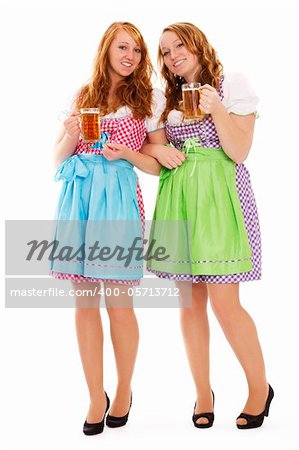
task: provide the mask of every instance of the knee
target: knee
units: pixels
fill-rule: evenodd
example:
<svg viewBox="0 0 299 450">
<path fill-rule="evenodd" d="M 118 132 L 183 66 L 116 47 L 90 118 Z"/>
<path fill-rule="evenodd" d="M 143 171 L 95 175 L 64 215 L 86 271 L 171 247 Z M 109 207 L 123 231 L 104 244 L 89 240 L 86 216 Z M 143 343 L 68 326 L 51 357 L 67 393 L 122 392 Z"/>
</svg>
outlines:
<svg viewBox="0 0 299 450">
<path fill-rule="evenodd" d="M 126 324 L 131 321 L 136 319 L 135 318 L 135 314 L 133 309 L 131 308 L 107 308 L 107 310 L 109 317 L 111 323 L 120 325 L 122 324 Z"/>
<path fill-rule="evenodd" d="M 198 317 L 203 317 L 207 316 L 207 296 L 205 295 L 198 296 L 193 294 L 190 300 L 190 302 L 185 302 L 182 306 L 180 310 L 181 319 L 188 322 L 191 320 L 197 320 Z"/>
<path fill-rule="evenodd" d="M 89 307 L 77 307 L 76 310 L 76 318 L 80 320 L 89 320 L 100 317 L 99 316 L 99 310 L 97 306 L 97 308 Z"/>
<path fill-rule="evenodd" d="M 219 322 L 226 324 L 228 324 L 233 320 L 234 320 L 236 310 L 240 308 L 241 306 L 237 303 L 232 305 L 225 297 L 220 297 L 215 299 L 215 298 L 210 301 L 212 309 Z"/>
<path fill-rule="evenodd" d="M 186 315 L 195 313 L 195 311 L 200 312 L 206 311 L 207 306 L 208 294 L 207 289 L 205 284 L 193 284 L 189 283 L 189 285 L 183 289 L 179 287 L 180 291 L 180 295 L 181 303 L 182 310 L 185 310 Z"/>
</svg>

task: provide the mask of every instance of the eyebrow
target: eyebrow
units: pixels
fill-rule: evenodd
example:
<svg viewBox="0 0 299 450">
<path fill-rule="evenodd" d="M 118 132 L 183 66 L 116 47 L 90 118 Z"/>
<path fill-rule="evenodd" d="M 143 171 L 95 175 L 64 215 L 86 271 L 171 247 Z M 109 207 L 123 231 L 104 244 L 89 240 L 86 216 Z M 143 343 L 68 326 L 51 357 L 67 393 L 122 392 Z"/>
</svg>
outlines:
<svg viewBox="0 0 299 450">
<path fill-rule="evenodd" d="M 125 41 L 119 41 L 119 44 L 125 44 L 129 45 L 131 44 Z M 133 46 L 135 47 L 141 47 L 137 44 L 135 45 Z"/>
<path fill-rule="evenodd" d="M 173 44 L 177 41 L 178 41 L 182 40 L 178 38 L 179 39 L 175 39 L 172 43 Z M 162 50 L 166 48 L 167 48 L 169 47 L 164 47 L 166 46 L 162 47 Z"/>
</svg>

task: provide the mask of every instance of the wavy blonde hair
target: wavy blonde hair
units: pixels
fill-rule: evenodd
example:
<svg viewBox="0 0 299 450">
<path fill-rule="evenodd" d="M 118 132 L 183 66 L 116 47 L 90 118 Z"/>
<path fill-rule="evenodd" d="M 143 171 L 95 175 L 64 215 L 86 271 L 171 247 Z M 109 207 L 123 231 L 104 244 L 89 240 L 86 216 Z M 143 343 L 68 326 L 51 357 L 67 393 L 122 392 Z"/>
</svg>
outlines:
<svg viewBox="0 0 299 450">
<path fill-rule="evenodd" d="M 114 22 L 108 27 L 101 40 L 94 62 L 94 67 L 92 76 L 89 82 L 80 89 L 74 104 L 76 111 L 81 108 L 96 107 L 100 107 L 101 115 L 103 116 L 110 112 L 115 112 L 120 106 L 128 106 L 132 111 L 134 118 L 139 119 L 152 116 L 152 91 L 151 76 L 153 71 L 153 67 L 149 57 L 148 49 L 140 32 L 134 25 L 128 22 Z M 109 71 L 109 67 L 108 52 L 111 44 L 119 30 L 123 30 L 127 32 L 141 49 L 141 60 L 134 72 L 130 75 L 119 82 L 116 92 L 114 103 L 108 109 L 108 95 L 111 82 Z"/>
<path fill-rule="evenodd" d="M 170 25 L 164 29 L 162 33 L 169 31 L 174 32 L 182 42 L 188 51 L 198 56 L 199 69 L 196 75 L 196 80 L 202 84 L 209 84 L 218 90 L 219 84 L 219 79 L 223 72 L 223 67 L 214 49 L 209 43 L 204 33 L 191 23 L 183 22 Z M 179 102 L 182 100 L 181 85 L 186 81 L 182 78 L 178 78 L 165 66 L 163 55 L 159 45 L 158 56 L 158 63 L 161 74 L 165 83 L 166 107 L 161 118 L 163 122 L 167 119 L 168 113 L 173 109 L 180 109 Z"/>
</svg>

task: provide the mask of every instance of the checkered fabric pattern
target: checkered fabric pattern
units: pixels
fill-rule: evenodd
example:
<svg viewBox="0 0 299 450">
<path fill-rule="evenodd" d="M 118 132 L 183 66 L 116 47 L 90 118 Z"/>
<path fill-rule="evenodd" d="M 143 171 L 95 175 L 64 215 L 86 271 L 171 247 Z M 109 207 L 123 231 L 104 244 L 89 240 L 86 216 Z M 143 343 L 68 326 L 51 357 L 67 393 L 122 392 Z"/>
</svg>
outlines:
<svg viewBox="0 0 299 450">
<path fill-rule="evenodd" d="M 71 274 L 66 274 L 62 273 L 52 272 L 52 274 L 53 278 L 58 279 L 70 280 L 75 283 L 99 282 L 103 282 L 117 284 L 133 286 L 139 286 L 140 284 L 140 280 L 120 280 L 102 279 L 89 277 L 85 277 L 81 275 Z"/>
<path fill-rule="evenodd" d="M 176 148 L 181 149 L 186 139 L 191 138 L 199 138 L 199 142 L 202 147 L 209 148 L 219 148 L 221 147 L 219 139 L 217 133 L 216 128 L 210 114 L 203 119 L 205 120 L 188 124 L 184 123 L 177 125 L 170 125 L 167 121 L 166 126 L 166 132 L 168 139 Z M 218 92 L 221 100 L 223 100 L 223 77 L 220 78 L 219 88 Z"/>
<path fill-rule="evenodd" d="M 145 125 L 145 120 L 138 119 L 134 119 L 132 114 L 119 119 L 113 118 L 109 119 L 101 118 L 101 133 L 110 133 L 110 142 L 118 143 L 126 145 L 134 151 L 139 152 L 142 146 L 147 133 Z M 140 280 L 122 280 L 104 279 L 85 277 L 81 275 L 71 274 L 67 274 L 52 272 L 52 277 L 59 279 L 67 279 L 76 283 L 93 282 L 100 282 L 100 281 L 133 286 L 140 285 Z M 83 154 L 81 153 L 97 154 L 102 155 L 102 149 L 92 148 L 95 143 L 84 143 L 81 136 L 76 147 L 74 154 Z M 145 221 L 145 212 L 142 194 L 139 182 L 137 179 L 137 195 L 140 217 L 143 227 L 143 233 L 144 235 Z"/>
<path fill-rule="evenodd" d="M 261 279 L 261 241 L 258 214 L 254 196 L 251 185 L 250 176 L 248 171 L 244 164 L 236 164 L 236 186 L 247 232 L 252 254 L 252 269 L 250 272 L 227 275 L 199 275 L 183 274 L 179 275 L 149 270 L 159 277 L 179 281 L 190 281 L 194 283 L 206 282 L 207 283 L 236 283 Z M 167 124 L 166 127 L 168 138 L 176 147 L 181 148 L 184 142 L 187 138 L 200 137 L 202 147 L 221 148 L 216 128 L 210 116 L 206 121 L 206 129 L 203 130 L 203 124 L 193 124 L 174 126 Z M 219 95 L 222 101 L 223 97 L 222 85 L 223 78 L 220 81 Z"/>
<path fill-rule="evenodd" d="M 101 133 L 109 133 L 110 137 L 109 142 L 123 144 L 135 151 L 139 152 L 142 146 L 147 133 L 144 120 L 133 118 L 132 113 L 127 116 L 119 119 L 113 118 L 109 119 L 101 118 Z M 80 137 L 76 148 L 73 154 L 89 153 L 102 155 L 102 149 L 92 148 L 95 143 L 84 143 L 82 137 Z"/>
</svg>

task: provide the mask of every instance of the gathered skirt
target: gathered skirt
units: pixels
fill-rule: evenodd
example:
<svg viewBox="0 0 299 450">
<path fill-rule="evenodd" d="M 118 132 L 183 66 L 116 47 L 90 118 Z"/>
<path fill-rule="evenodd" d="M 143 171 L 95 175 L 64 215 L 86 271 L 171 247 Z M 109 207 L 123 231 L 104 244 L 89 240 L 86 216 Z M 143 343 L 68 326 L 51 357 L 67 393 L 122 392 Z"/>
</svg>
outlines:
<svg viewBox="0 0 299 450">
<path fill-rule="evenodd" d="M 89 154 L 77 154 L 70 157 L 59 166 L 56 173 L 56 181 L 63 180 L 63 185 L 57 208 L 55 227 L 55 241 L 57 247 L 51 262 L 51 270 L 54 277 L 71 279 L 75 281 L 114 281 L 127 284 L 137 284 L 143 274 L 143 263 L 134 259 L 134 255 L 130 255 L 129 249 L 135 241 L 136 245 L 142 244 L 143 234 L 137 195 L 137 176 L 133 169 L 132 164 L 125 160 L 108 161 L 103 155 Z"/>
<path fill-rule="evenodd" d="M 246 180 L 246 192 L 240 192 L 237 179 L 240 169 L 246 174 L 244 166 L 235 164 L 225 153 L 222 149 L 206 148 L 195 145 L 188 152 L 187 158 L 183 164 L 176 169 L 169 170 L 164 167 L 161 171 L 158 194 L 151 232 L 151 238 L 166 249 L 167 258 L 160 261 L 152 260 L 148 261 L 148 270 L 155 273 L 161 277 L 177 280 L 197 282 L 203 281 L 224 283 L 244 281 L 248 279 L 258 279 L 260 275 L 260 238 L 257 214 L 248 218 L 248 202 L 252 203 L 251 208 L 256 212 L 255 204 L 249 178 Z"/>
</svg>

